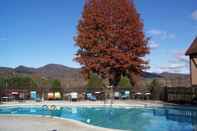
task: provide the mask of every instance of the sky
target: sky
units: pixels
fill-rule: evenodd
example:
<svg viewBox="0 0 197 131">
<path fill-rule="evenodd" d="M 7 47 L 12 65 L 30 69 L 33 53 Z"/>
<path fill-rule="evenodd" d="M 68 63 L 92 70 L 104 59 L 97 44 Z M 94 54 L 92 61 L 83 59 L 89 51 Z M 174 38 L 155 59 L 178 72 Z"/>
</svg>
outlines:
<svg viewBox="0 0 197 131">
<path fill-rule="evenodd" d="M 76 27 L 83 11 L 84 0 L 0 0 L 0 67 L 16 67 L 20 65 L 23 65 L 31 67 L 39 67 L 50 63 L 61 64 L 71 67 L 81 67 L 77 62 L 73 61 L 74 55 L 77 50 L 77 48 L 73 39 L 77 32 Z M 151 49 L 151 53 L 145 57 L 149 62 L 150 68 L 146 71 L 161 73 L 159 72 L 189 73 L 189 59 L 184 54 L 187 49 L 197 35 L 197 0 L 134 0 L 135 5 L 141 17 L 141 19 L 144 23 L 144 29 L 146 37 L 150 37 L 149 45 Z"/>
</svg>

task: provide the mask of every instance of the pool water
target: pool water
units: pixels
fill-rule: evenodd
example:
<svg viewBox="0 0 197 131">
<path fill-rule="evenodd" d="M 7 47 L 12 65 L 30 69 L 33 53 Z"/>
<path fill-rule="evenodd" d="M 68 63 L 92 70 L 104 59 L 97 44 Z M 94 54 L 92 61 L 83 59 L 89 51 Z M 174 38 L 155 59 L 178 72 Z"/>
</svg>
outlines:
<svg viewBox="0 0 197 131">
<path fill-rule="evenodd" d="M 38 115 L 49 116 L 47 115 L 77 120 L 85 123 L 102 127 L 109 128 L 126 130 L 139 131 L 197 131 L 197 108 L 167 107 L 158 107 L 144 108 L 140 107 L 130 108 L 125 108 L 103 107 L 64 107 L 54 110 L 50 110 L 46 108 L 40 107 L 0 107 L 0 114 L 13 114 L 22 115 L 20 114 L 27 115 Z"/>
</svg>

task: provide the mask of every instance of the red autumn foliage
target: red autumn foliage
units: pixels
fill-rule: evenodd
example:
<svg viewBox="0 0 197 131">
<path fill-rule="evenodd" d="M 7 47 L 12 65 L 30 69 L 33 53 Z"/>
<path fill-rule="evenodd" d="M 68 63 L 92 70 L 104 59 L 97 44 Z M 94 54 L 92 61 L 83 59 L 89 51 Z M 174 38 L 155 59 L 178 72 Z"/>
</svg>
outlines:
<svg viewBox="0 0 197 131">
<path fill-rule="evenodd" d="M 75 60 L 79 62 L 83 67 L 83 73 L 87 79 L 90 72 L 94 72 L 103 78 L 110 80 L 111 84 L 115 85 L 119 82 L 121 75 L 127 75 L 130 79 L 132 84 L 134 84 L 136 80 L 135 79 L 147 66 L 148 63 L 143 58 L 149 51 L 147 44 L 148 40 L 145 36 L 143 29 L 143 24 L 137 11 L 133 3 L 133 1 L 129 0 L 86 0 L 82 16 L 80 20 L 78 26 L 78 32 L 76 38 L 75 37 L 76 44 L 79 48 Z"/>
</svg>

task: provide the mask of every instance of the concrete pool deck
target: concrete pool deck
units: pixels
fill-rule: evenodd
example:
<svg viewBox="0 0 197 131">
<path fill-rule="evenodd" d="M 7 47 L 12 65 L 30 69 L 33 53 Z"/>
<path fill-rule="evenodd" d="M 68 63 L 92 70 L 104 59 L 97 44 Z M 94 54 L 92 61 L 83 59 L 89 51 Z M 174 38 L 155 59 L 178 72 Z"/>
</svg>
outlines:
<svg viewBox="0 0 197 131">
<path fill-rule="evenodd" d="M 5 102 L 2 104 L 0 104 L 0 108 L 2 106 L 21 106 L 30 105 L 34 106 L 38 105 L 48 105 L 65 106 L 97 106 L 111 106 L 110 101 L 109 99 L 105 104 L 104 101 L 78 101 L 74 102 L 66 101 L 45 101 L 41 102 L 29 101 L 20 102 L 16 101 L 12 102 Z M 159 106 L 168 105 L 172 105 L 174 104 L 167 103 L 160 101 L 143 100 L 114 100 L 112 106 L 121 106 L 125 107 L 130 106 Z"/>
<path fill-rule="evenodd" d="M 42 117 L 21 116 L 20 116 L 1 116 L 0 119 L 0 131 L 112 131 L 114 130 L 102 128 L 85 124 L 76 121 L 68 120 L 63 120 L 54 118 Z"/>
</svg>

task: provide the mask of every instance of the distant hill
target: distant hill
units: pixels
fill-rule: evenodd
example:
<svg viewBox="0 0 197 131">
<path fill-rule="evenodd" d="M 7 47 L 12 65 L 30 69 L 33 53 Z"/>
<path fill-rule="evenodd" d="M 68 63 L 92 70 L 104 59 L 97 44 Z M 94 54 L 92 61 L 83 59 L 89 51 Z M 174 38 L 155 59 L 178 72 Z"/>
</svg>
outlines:
<svg viewBox="0 0 197 131">
<path fill-rule="evenodd" d="M 14 72 L 21 73 L 32 73 L 36 72 L 36 69 L 34 68 L 27 67 L 20 65 L 22 66 L 19 66 L 14 69 L 16 71 Z"/>
<path fill-rule="evenodd" d="M 160 74 L 147 72 L 143 72 L 142 77 L 147 78 L 158 78 L 162 77 Z"/>
<path fill-rule="evenodd" d="M 80 72 L 80 68 L 73 68 L 58 64 L 50 64 L 37 68 L 35 68 L 23 66 L 22 65 L 15 68 L 0 67 L 0 76 L 4 76 L 23 75 L 27 75 L 40 77 L 44 77 L 48 79 L 56 79 L 60 80 L 64 89 L 69 90 L 77 90 L 84 89 L 85 81 L 82 76 Z M 149 81 L 155 79 L 156 79 L 160 80 L 163 84 L 167 84 L 169 86 L 190 86 L 190 82 L 189 75 L 187 74 L 181 74 L 169 73 L 165 72 L 160 74 L 156 73 L 144 72 L 142 75 L 142 80 L 139 82 L 144 83 L 145 81 Z"/>
<path fill-rule="evenodd" d="M 10 76 L 21 75 L 25 75 L 35 77 L 45 78 L 50 80 L 51 79 L 56 79 L 60 80 L 63 88 L 67 90 L 79 90 L 84 88 L 85 82 L 80 72 L 80 69 L 67 67 L 67 66 L 56 64 L 49 64 L 42 67 L 36 68 L 34 68 L 23 66 L 22 65 L 15 68 L 0 67 L 0 76 Z"/>
</svg>

